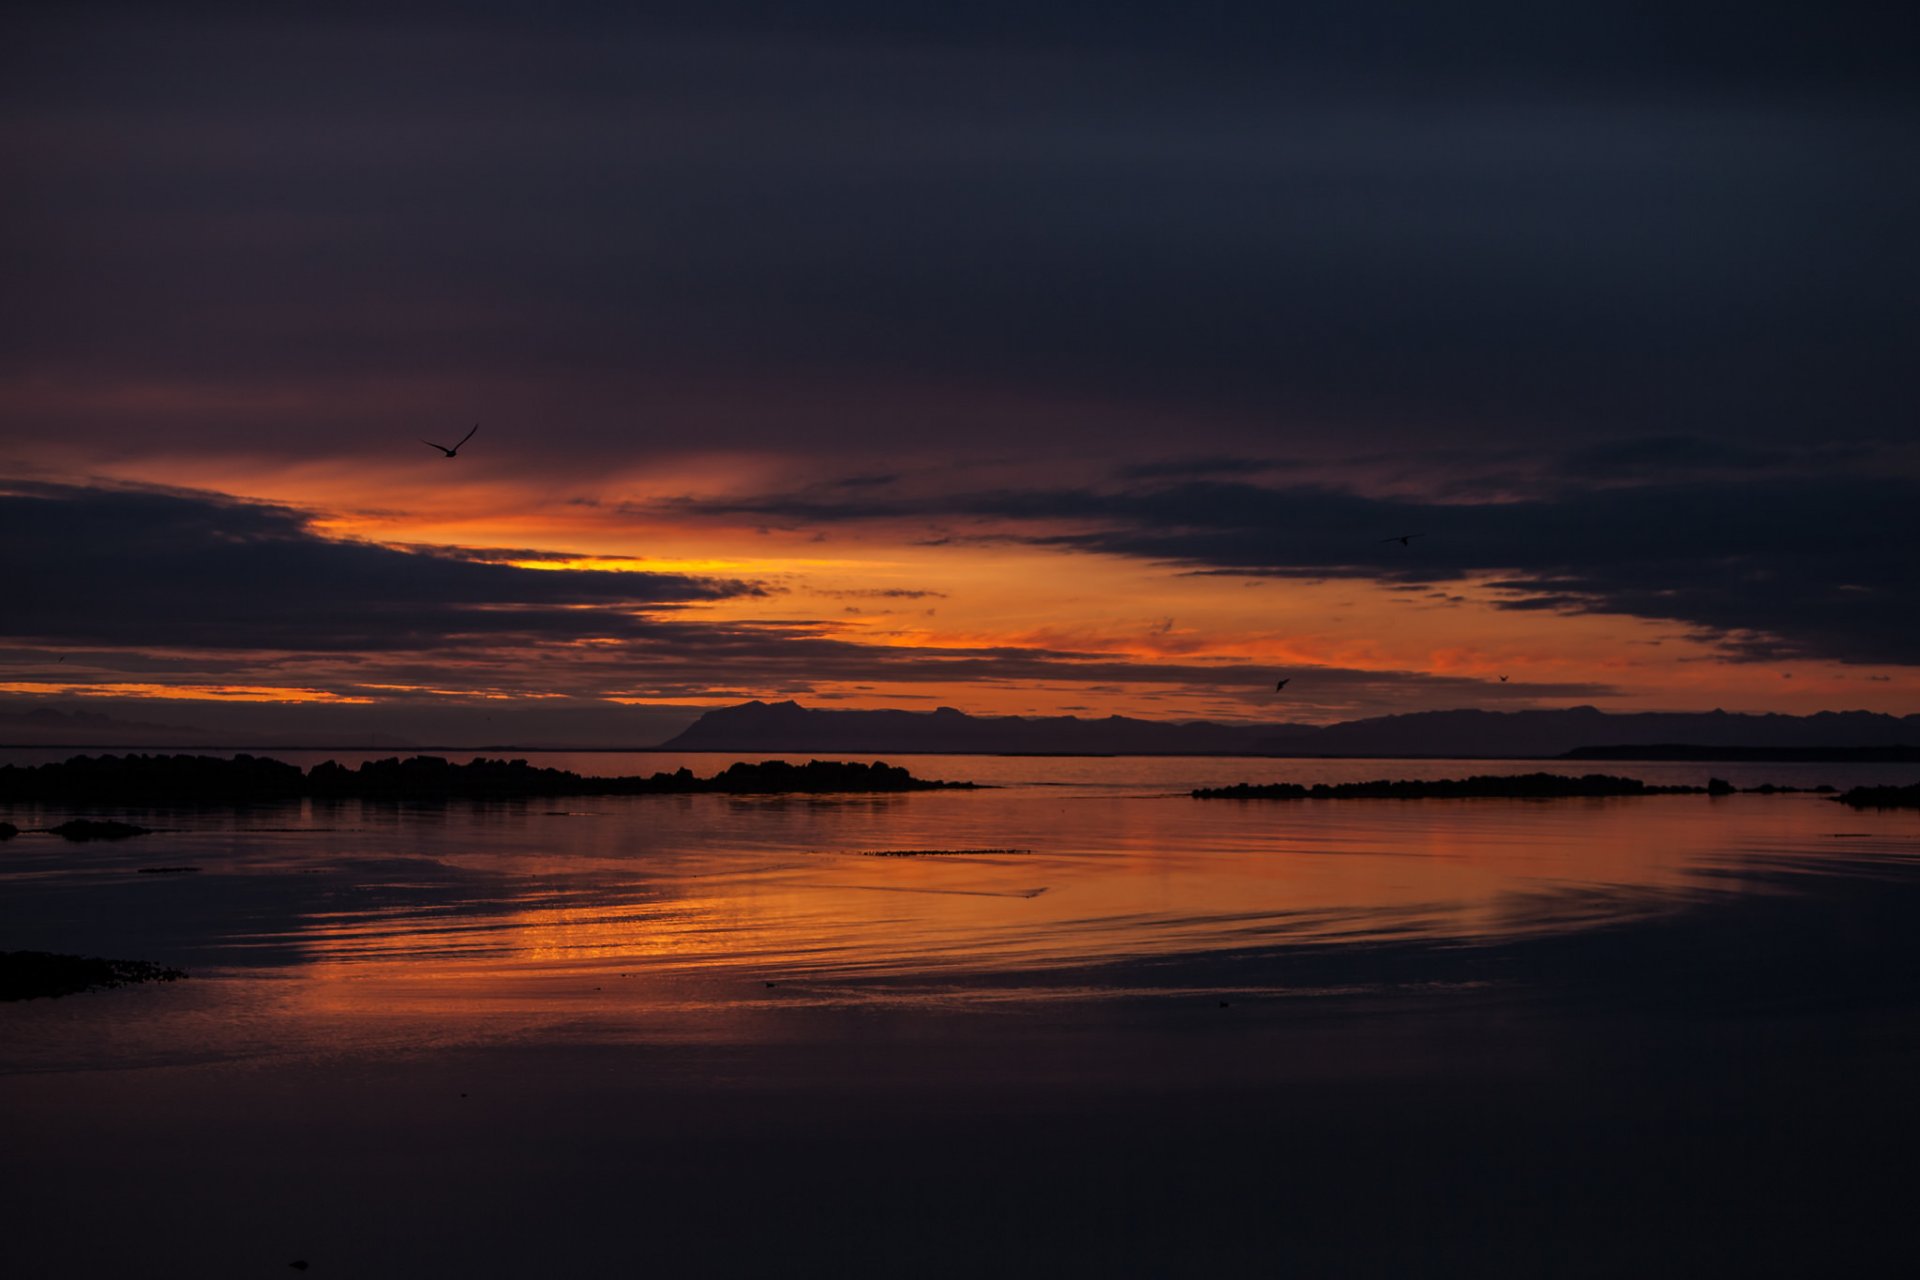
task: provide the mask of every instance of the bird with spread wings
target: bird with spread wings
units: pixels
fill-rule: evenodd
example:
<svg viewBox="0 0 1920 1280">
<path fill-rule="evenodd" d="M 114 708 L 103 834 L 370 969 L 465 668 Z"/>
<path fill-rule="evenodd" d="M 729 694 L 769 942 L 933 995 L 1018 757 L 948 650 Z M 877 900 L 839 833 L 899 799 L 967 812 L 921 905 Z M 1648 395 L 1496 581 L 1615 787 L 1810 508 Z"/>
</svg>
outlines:
<svg viewBox="0 0 1920 1280">
<path fill-rule="evenodd" d="M 422 439 L 420 442 L 434 448 L 441 450 L 445 457 L 450 459 L 456 457 L 459 449 L 465 445 L 477 431 L 478 425 L 477 422 L 454 446 L 449 447 Z"/>
</svg>

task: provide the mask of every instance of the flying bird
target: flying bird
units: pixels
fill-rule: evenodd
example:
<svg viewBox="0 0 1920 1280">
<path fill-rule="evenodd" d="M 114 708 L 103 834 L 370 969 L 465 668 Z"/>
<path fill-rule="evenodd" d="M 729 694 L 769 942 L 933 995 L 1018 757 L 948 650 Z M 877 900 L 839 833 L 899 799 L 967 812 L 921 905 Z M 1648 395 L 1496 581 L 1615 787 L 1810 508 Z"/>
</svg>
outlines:
<svg viewBox="0 0 1920 1280">
<path fill-rule="evenodd" d="M 450 459 L 456 457 L 459 449 L 465 445 L 477 431 L 477 422 L 454 446 L 449 447 L 422 439 L 421 442 L 442 451 L 445 457 Z"/>
<path fill-rule="evenodd" d="M 1282 690 L 1289 683 L 1291 678 L 1282 678 L 1275 684 L 1275 692 Z"/>
<path fill-rule="evenodd" d="M 1501 675 L 1498 677 L 1500 682 L 1505 683 L 1509 681 L 1509 676 L 1505 675 Z"/>
<path fill-rule="evenodd" d="M 1396 542 L 1403 546 L 1409 546 L 1411 540 L 1424 535 L 1416 533 L 1392 536 L 1378 540 L 1379 544 L 1392 543 Z"/>
</svg>

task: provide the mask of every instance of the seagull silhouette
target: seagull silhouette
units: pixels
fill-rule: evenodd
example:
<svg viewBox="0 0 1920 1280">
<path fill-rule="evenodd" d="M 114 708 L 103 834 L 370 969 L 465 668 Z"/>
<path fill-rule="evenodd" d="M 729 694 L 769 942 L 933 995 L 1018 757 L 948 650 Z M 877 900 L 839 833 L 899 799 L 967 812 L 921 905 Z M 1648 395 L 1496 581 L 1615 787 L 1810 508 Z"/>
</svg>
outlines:
<svg viewBox="0 0 1920 1280">
<path fill-rule="evenodd" d="M 1498 677 L 1500 682 L 1505 683 L 1509 681 L 1509 676 L 1505 675 L 1501 675 Z"/>
<path fill-rule="evenodd" d="M 1291 678 L 1282 678 L 1276 683 L 1275 688 L 1276 692 L 1281 690 L 1289 683 Z"/>
<path fill-rule="evenodd" d="M 459 449 L 465 445 L 477 431 L 477 422 L 460 441 L 450 448 L 446 446 L 422 439 L 420 442 L 442 451 L 445 457 L 450 459 L 456 457 Z"/>
<path fill-rule="evenodd" d="M 1380 539 L 1378 544 L 1392 543 L 1396 542 L 1404 546 L 1409 546 L 1411 540 L 1424 535 L 1416 533 L 1398 535 Z"/>
</svg>

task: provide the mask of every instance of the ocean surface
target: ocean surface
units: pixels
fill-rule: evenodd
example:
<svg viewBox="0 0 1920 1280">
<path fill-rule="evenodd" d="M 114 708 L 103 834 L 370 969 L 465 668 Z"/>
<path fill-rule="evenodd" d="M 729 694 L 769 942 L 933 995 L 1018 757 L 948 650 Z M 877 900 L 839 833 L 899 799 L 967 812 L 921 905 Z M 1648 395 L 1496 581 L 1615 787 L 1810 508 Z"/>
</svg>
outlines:
<svg viewBox="0 0 1920 1280">
<path fill-rule="evenodd" d="M 154 961 L 188 970 L 187 981 L 0 1006 L 0 1120 L 16 1138 L 0 1161 L 7 1196 L 46 1225 L 8 1238 L 21 1274 L 279 1274 L 298 1252 L 338 1260 L 341 1274 L 514 1273 L 553 1262 L 595 1270 L 635 1247 L 628 1196 L 642 1203 L 656 1261 L 690 1273 L 943 1271 L 1205 1273 L 1284 1263 L 1335 1274 L 1608 1274 L 1646 1251 L 1673 1264 L 1780 1274 L 1843 1254 L 1868 1273 L 1904 1237 L 1877 1169 L 1916 1136 L 1920 814 L 1853 810 L 1813 794 L 1537 800 L 1198 801 L 1193 786 L 1557 771 L 1619 773 L 1652 782 L 1823 785 L 1913 782 L 1913 766 L 919 756 L 895 758 L 919 776 L 986 783 L 981 790 L 808 797 L 651 796 L 450 803 L 306 802 L 241 809 L 90 809 L 161 829 L 125 842 L 72 844 L 32 830 L 0 846 L 0 946 Z M 526 753 L 530 762 L 599 774 L 719 770 L 733 755 Z M 146 1251 L 78 1228 L 105 1194 L 139 1225 Z M 15 805 L 0 820 L 43 828 L 74 812 Z M 597 1217 L 574 1221 L 550 1197 L 557 1186 Z M 1365 1225 L 1374 1216 L 1416 1236 L 1392 1245 Z M 302 765 L 360 755 L 272 752 Z M 7 751 L 0 764 L 71 755 Z"/>
</svg>

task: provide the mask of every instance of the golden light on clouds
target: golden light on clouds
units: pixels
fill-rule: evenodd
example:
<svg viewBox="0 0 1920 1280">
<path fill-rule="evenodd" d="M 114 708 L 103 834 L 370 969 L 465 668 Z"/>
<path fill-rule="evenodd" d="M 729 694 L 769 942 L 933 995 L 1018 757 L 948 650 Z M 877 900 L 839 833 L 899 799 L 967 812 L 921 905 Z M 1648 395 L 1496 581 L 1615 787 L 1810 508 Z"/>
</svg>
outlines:
<svg viewBox="0 0 1920 1280">
<path fill-rule="evenodd" d="M 979 520 L 956 531 L 931 518 L 773 523 L 687 504 L 688 495 L 744 492 L 794 479 L 767 455 L 704 455 L 593 476 L 526 471 L 478 450 L 492 441 L 484 424 L 473 454 L 452 462 L 392 446 L 393 458 L 258 459 L 237 451 L 132 453 L 111 463 L 118 479 L 221 491 L 307 513 L 312 536 L 543 575 L 583 572 L 712 580 L 714 598 L 547 602 L 517 632 L 513 599 L 458 603 L 451 640 L 353 653 L 262 651 L 225 681 L 218 656 L 190 655 L 168 680 L 102 659 L 86 678 L 31 657 L 1 668 L 9 692 L 101 698 L 365 704 L 391 698 L 509 702 L 585 698 L 623 705 L 699 706 L 751 697 L 819 699 L 844 707 L 952 705 L 987 714 L 1113 713 L 1162 717 L 1333 719 L 1445 705 L 1551 706 L 1593 701 L 1612 710 L 1695 708 L 1800 711 L 1886 703 L 1917 689 L 1908 669 L 1810 659 L 1783 664 L 1733 660 L 1717 638 L 1680 622 L 1562 608 L 1520 608 L 1497 572 L 1410 586 L 1376 578 L 1236 575 L 1017 537 Z M 726 661 L 706 666 L 696 631 L 709 627 Z M 754 663 L 785 640 L 798 644 L 795 661 Z M 875 655 L 865 674 L 846 674 L 848 650 Z M 808 667 L 806 645 L 834 647 L 833 661 Z M 538 614 L 582 620 L 543 635 Z M 656 638 L 676 626 L 687 636 L 670 655 Z M 465 637 L 458 613 L 487 621 Z M 1272 696 L 1275 677 L 1293 677 L 1284 699 Z"/>
</svg>

